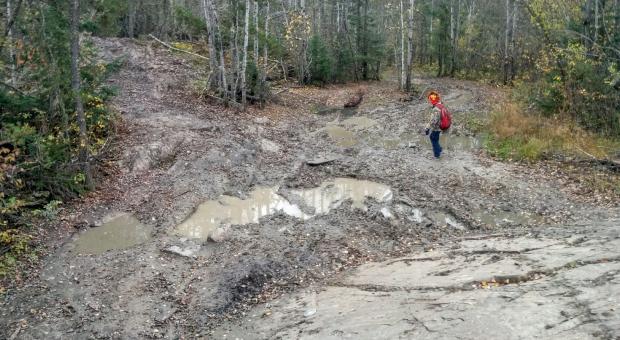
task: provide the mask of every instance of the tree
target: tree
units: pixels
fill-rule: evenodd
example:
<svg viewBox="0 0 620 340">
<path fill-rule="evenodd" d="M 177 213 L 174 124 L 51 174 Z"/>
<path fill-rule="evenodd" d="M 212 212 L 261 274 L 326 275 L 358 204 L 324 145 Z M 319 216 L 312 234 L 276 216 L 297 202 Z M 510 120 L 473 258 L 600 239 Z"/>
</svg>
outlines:
<svg viewBox="0 0 620 340">
<path fill-rule="evenodd" d="M 88 187 L 92 186 L 88 149 L 88 141 L 86 121 L 82 99 L 79 64 L 80 50 L 79 23 L 80 17 L 80 0 L 72 0 L 71 5 L 71 66 L 71 80 L 79 129 L 79 148 L 78 159 Z"/>
</svg>

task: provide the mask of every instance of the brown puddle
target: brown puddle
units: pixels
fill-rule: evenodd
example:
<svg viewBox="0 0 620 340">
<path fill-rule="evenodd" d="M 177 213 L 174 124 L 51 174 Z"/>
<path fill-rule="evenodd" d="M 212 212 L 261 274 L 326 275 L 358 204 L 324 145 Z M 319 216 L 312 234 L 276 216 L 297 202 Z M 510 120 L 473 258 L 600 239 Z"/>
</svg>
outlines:
<svg viewBox="0 0 620 340">
<path fill-rule="evenodd" d="M 99 227 L 94 227 L 79 235 L 79 237 L 75 242 L 75 252 L 83 254 L 100 254 L 110 250 L 123 250 L 148 241 L 152 235 L 152 229 L 144 225 L 132 214 L 124 213 L 113 218 L 108 222 Z"/>
<path fill-rule="evenodd" d="M 277 194 L 277 188 L 260 188 L 252 192 L 246 200 L 224 195 L 218 200 L 208 201 L 200 205 L 194 214 L 174 229 L 175 233 L 181 236 L 202 239 L 208 239 L 217 228 L 223 226 L 252 224 L 260 222 L 260 218 L 280 212 L 298 219 L 307 220 L 321 214 L 326 214 L 348 200 L 352 201 L 353 208 L 366 210 L 365 202 L 367 198 L 372 198 L 381 203 L 389 202 L 392 198 L 392 191 L 388 186 L 368 181 L 340 178 L 323 183 L 319 188 L 293 191 L 292 195 L 303 201 L 305 205 L 313 210 L 312 214 L 304 213 L 299 206 L 292 204 L 283 197 Z"/>
<path fill-rule="evenodd" d="M 479 211 L 472 214 L 474 219 L 488 226 L 497 227 L 509 225 L 519 225 L 526 226 L 537 225 L 544 222 L 544 218 L 540 215 L 527 213 L 507 212 L 503 211 L 495 212 L 483 212 Z"/>
<path fill-rule="evenodd" d="M 451 227 L 458 230 L 466 230 L 466 227 L 462 223 L 458 222 L 456 218 L 449 214 L 443 212 L 435 211 L 427 213 L 428 218 L 438 225 L 440 226 Z"/>
<path fill-rule="evenodd" d="M 352 147 L 358 144 L 358 140 L 354 132 L 358 132 L 374 126 L 378 124 L 376 121 L 366 117 L 361 116 L 359 117 L 352 117 L 339 122 L 335 121 L 327 124 L 327 126 L 319 131 L 326 131 L 330 139 L 338 145 L 338 146 L 346 148 Z"/>
<path fill-rule="evenodd" d="M 359 117 L 355 117 L 349 118 L 341 122 L 341 125 L 356 130 L 362 130 L 367 129 L 374 126 L 378 124 L 375 120 L 362 116 L 357 116 Z"/>
<path fill-rule="evenodd" d="M 307 206 L 314 208 L 314 214 L 319 215 L 327 213 L 331 210 L 336 208 L 346 201 L 351 200 L 353 208 L 366 210 L 365 202 L 367 198 L 372 198 L 381 204 L 392 200 L 392 191 L 388 186 L 374 182 L 344 178 L 339 178 L 332 181 L 324 182 L 319 188 L 297 191 L 293 191 L 293 194 L 301 198 Z"/>
<path fill-rule="evenodd" d="M 305 217 L 299 207 L 291 204 L 285 199 L 276 193 L 277 188 L 258 188 L 245 200 L 229 196 L 222 196 L 219 200 L 208 201 L 200 205 L 194 214 L 193 214 L 176 228 L 176 233 L 180 235 L 192 238 L 206 239 L 219 227 L 225 225 L 242 225 L 259 222 L 260 218 L 280 212 L 299 218 Z"/>
<path fill-rule="evenodd" d="M 332 141 L 336 143 L 339 146 L 347 148 L 354 146 L 359 142 L 355 138 L 353 132 L 347 130 L 339 126 L 332 125 L 326 127 L 325 130 Z"/>
</svg>

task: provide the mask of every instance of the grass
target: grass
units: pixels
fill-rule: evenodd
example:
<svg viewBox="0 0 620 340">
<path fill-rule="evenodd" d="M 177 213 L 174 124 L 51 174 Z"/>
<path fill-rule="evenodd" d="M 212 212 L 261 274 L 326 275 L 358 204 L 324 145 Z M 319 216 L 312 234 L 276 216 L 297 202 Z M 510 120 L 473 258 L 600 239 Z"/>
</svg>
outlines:
<svg viewBox="0 0 620 340">
<path fill-rule="evenodd" d="M 563 155 L 578 158 L 591 158 L 604 159 L 611 158 L 620 148 L 620 141 L 597 135 L 580 128 L 575 122 L 525 113 L 518 103 L 507 100 L 497 105 L 490 117 L 488 124 L 488 137 L 485 143 L 485 147 L 490 154 L 504 160 L 535 161 L 545 158 L 549 158 L 555 155 Z"/>
</svg>

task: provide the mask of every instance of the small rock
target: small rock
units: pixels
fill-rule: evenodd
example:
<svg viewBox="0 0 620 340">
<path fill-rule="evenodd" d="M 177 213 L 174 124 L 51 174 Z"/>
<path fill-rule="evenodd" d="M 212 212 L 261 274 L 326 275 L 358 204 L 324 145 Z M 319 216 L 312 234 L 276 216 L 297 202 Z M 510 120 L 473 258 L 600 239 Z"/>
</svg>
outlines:
<svg viewBox="0 0 620 340">
<path fill-rule="evenodd" d="M 178 255 L 184 257 L 192 258 L 196 256 L 194 255 L 200 250 L 200 246 L 198 245 L 193 245 L 182 248 L 178 246 L 171 246 L 163 250 L 166 252 Z"/>
<path fill-rule="evenodd" d="M 265 117 L 258 117 L 254 119 L 254 122 L 258 124 L 265 124 L 269 123 L 269 118 Z"/>
<path fill-rule="evenodd" d="M 269 152 L 276 153 L 280 152 L 280 146 L 277 144 L 271 141 L 266 139 L 262 139 L 261 142 L 261 149 L 266 152 Z"/>
<path fill-rule="evenodd" d="M 214 230 L 208 238 L 211 241 L 216 243 L 220 243 L 226 241 L 229 237 L 230 236 L 229 229 L 228 227 L 218 227 L 218 228 Z"/>
</svg>

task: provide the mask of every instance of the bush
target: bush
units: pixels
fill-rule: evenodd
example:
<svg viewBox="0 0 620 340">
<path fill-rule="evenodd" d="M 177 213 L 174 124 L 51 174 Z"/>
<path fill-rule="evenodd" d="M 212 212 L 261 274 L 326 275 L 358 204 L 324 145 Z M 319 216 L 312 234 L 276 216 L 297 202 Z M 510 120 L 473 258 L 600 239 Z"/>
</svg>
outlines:
<svg viewBox="0 0 620 340">
<path fill-rule="evenodd" d="M 23 46 L 23 52 L 30 59 L 24 59 L 22 71 L 19 76 L 23 93 L 6 87 L 0 87 L 0 168 L 0 247 L 0 277 L 10 271 L 12 264 L 26 252 L 25 247 L 30 231 L 27 227 L 36 219 L 47 216 L 59 202 L 77 196 L 85 191 L 85 176 L 76 162 L 79 145 L 79 128 L 77 124 L 77 113 L 72 109 L 76 104 L 71 90 L 69 65 L 64 58 L 68 55 L 47 55 L 52 49 L 37 49 L 33 46 Z M 82 97 L 87 124 L 90 154 L 95 155 L 99 153 L 112 133 L 116 117 L 104 102 L 115 92 L 103 85 L 106 77 L 118 67 L 117 63 L 108 65 L 97 62 L 96 51 L 92 44 L 84 43 L 81 52 Z M 66 46 L 67 35 L 55 35 L 56 40 L 46 41 L 51 46 Z M 56 9 L 50 7 L 48 19 L 52 20 Z M 66 53 L 64 49 L 56 53 Z"/>
<path fill-rule="evenodd" d="M 534 161 L 557 154 L 566 154 L 581 157 L 589 157 L 608 158 L 613 151 L 619 149 L 620 142 L 612 138 L 606 138 L 583 129 L 576 122 L 569 119 L 560 119 L 556 117 L 548 117 L 543 113 L 533 113 L 527 114 L 517 102 L 502 102 L 497 105 L 491 117 L 488 127 L 488 136 L 484 144 L 488 152 L 493 156 L 503 159 L 526 161 Z"/>
<path fill-rule="evenodd" d="M 553 51 L 555 57 L 559 58 L 562 68 L 558 67 L 558 62 L 553 58 L 542 56 L 539 60 L 538 67 L 543 75 L 534 85 L 528 84 L 525 92 L 529 97 L 530 101 L 534 102 L 540 110 L 548 116 L 556 115 L 573 120 L 588 130 L 608 136 L 620 137 L 620 93 L 614 86 L 616 77 L 618 77 L 618 64 L 610 63 L 601 58 L 591 57 L 584 46 L 578 43 L 572 43 L 566 48 Z"/>
</svg>

